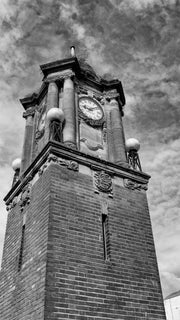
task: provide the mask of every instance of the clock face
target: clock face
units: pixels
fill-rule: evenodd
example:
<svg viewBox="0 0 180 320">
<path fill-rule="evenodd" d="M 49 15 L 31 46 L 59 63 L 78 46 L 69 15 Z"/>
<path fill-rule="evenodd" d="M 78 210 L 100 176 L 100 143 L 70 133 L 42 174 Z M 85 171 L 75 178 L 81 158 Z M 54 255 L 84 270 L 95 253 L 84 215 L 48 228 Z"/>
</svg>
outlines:
<svg viewBox="0 0 180 320">
<path fill-rule="evenodd" d="M 79 108 L 84 115 L 88 118 L 94 120 L 101 120 L 103 117 L 103 111 L 100 105 L 94 100 L 88 97 L 81 97 L 79 100 Z"/>
</svg>

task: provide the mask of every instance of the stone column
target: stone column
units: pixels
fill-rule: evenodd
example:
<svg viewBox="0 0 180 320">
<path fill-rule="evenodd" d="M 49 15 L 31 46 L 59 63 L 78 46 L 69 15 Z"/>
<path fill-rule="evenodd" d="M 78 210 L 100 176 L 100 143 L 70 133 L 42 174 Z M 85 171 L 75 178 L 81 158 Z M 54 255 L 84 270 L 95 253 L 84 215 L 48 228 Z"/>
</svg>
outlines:
<svg viewBox="0 0 180 320">
<path fill-rule="evenodd" d="M 22 154 L 21 167 L 20 174 L 22 174 L 28 167 L 31 163 L 32 157 L 32 150 L 33 142 L 32 144 L 33 134 L 34 116 L 35 111 L 33 107 L 30 107 L 23 115 L 23 116 L 26 120 L 25 132 L 24 137 L 23 149 Z"/>
<path fill-rule="evenodd" d="M 47 105 L 46 114 L 52 108 L 58 108 L 59 102 L 59 97 L 57 83 L 56 85 L 55 81 L 51 80 L 49 83 L 48 87 L 47 98 Z M 47 143 L 49 140 L 50 133 L 49 130 L 49 123 L 46 118 L 45 127 L 45 141 L 43 142 Z"/>
<path fill-rule="evenodd" d="M 63 108 L 65 119 L 65 125 L 63 131 L 63 140 L 66 145 L 72 148 L 76 148 L 76 126 L 75 107 L 75 99 L 74 84 L 70 77 L 66 77 L 64 81 L 63 90 Z"/>
<path fill-rule="evenodd" d="M 50 82 L 48 87 L 47 102 L 47 113 L 49 109 L 56 107 L 58 107 L 58 88 L 56 83 L 52 81 L 53 82 Z"/>
<path fill-rule="evenodd" d="M 124 166 L 128 166 L 126 154 L 125 149 L 125 142 L 123 126 L 122 121 L 121 113 L 120 113 L 118 101 L 114 98 L 112 98 L 109 104 L 109 113 L 110 131 L 110 139 L 113 140 L 113 157 L 110 155 L 110 161 L 112 161 L 111 159 L 114 158 L 114 163 Z M 112 150 L 111 145 L 110 147 L 110 151 L 109 153 L 111 154 Z"/>
</svg>

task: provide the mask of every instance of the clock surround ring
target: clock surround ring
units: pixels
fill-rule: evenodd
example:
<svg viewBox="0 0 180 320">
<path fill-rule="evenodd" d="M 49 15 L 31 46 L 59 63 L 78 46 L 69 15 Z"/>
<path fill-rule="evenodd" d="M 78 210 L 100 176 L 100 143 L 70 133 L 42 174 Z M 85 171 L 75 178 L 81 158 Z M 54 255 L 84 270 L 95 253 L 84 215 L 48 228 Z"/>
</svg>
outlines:
<svg viewBox="0 0 180 320">
<path fill-rule="evenodd" d="M 79 118 L 84 120 L 85 122 L 91 126 L 96 127 L 101 127 L 105 121 L 104 112 L 102 107 L 99 102 L 95 99 L 87 95 L 83 95 L 79 96 L 78 106 L 78 110 Z M 83 104 L 80 108 L 80 101 L 83 100 L 90 101 L 91 105 L 93 104 L 95 106 L 88 107 L 84 105 L 83 107 Z M 82 109 L 86 108 L 87 110 L 87 112 L 82 110 Z M 99 118 L 99 114 L 101 113 L 101 118 Z M 93 119 L 92 116 L 95 117 L 97 117 Z M 93 112 L 95 112 L 94 114 L 93 116 Z"/>
</svg>

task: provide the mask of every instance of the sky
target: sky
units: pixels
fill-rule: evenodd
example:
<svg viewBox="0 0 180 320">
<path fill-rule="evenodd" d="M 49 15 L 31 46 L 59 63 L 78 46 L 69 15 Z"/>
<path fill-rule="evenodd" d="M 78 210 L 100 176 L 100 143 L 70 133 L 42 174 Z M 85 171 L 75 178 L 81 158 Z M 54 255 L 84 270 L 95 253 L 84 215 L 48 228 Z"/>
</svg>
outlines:
<svg viewBox="0 0 180 320">
<path fill-rule="evenodd" d="M 141 148 L 139 154 L 143 171 L 151 175 L 148 193 L 149 205 L 162 288 L 164 297 L 171 293 L 180 289 L 180 146 L 180 56 L 179 52 L 180 38 L 180 0 L 175 0 L 38 0 L 0 0 L 0 89 L 1 93 L 0 106 L 0 249 L 1 257 L 3 245 L 7 215 L 3 198 L 11 188 L 13 173 L 11 164 L 14 159 L 21 156 L 25 121 L 22 117 L 23 108 L 18 100 L 40 88 L 42 77 L 39 65 L 48 62 L 69 57 L 69 47 L 75 44 L 77 57 L 84 57 L 100 76 L 116 78 L 122 81 L 126 99 L 124 122 L 125 134 L 126 138 L 135 137 L 141 142 Z"/>
</svg>

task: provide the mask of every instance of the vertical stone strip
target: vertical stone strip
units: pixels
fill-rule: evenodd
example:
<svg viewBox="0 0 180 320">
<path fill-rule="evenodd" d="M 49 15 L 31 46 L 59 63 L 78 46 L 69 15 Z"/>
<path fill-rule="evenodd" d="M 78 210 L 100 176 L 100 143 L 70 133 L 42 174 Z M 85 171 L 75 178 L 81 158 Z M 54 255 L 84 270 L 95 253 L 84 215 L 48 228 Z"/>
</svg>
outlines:
<svg viewBox="0 0 180 320">
<path fill-rule="evenodd" d="M 111 107 L 110 115 L 112 132 L 113 142 L 113 146 L 114 152 L 113 150 L 114 157 L 114 161 L 116 164 L 123 165 L 127 167 L 128 166 L 126 154 L 125 149 L 125 142 L 123 126 L 122 122 L 122 118 L 120 112 L 118 103 L 116 99 L 114 97 L 110 102 L 110 109 Z"/>
<path fill-rule="evenodd" d="M 111 112 L 111 108 L 110 104 L 106 99 L 105 108 L 106 116 L 107 132 L 107 148 L 108 152 L 107 156 L 107 160 L 111 162 L 114 162 L 114 146 L 112 130 Z"/>
<path fill-rule="evenodd" d="M 65 117 L 65 124 L 63 132 L 63 140 L 66 145 L 72 148 L 76 148 L 76 129 L 75 110 L 75 99 L 74 84 L 70 77 L 66 78 L 65 78 L 64 82 L 63 91 L 63 109 Z"/>
<path fill-rule="evenodd" d="M 32 144 L 33 133 L 34 115 L 34 111 L 29 111 L 29 113 L 27 109 L 23 116 L 26 120 L 25 132 L 24 136 L 24 140 L 22 154 L 21 166 L 20 173 L 21 174 L 27 169 L 31 162 L 32 158 L 32 148 L 33 142 Z"/>
<path fill-rule="evenodd" d="M 52 108 L 58 108 L 59 104 L 59 97 L 57 84 L 53 81 L 49 83 L 47 97 L 47 106 L 46 113 Z M 44 143 L 46 144 L 48 142 L 50 133 L 49 132 L 49 123 L 46 118 L 45 129 L 45 139 Z"/>
<path fill-rule="evenodd" d="M 80 150 L 80 119 L 78 115 L 78 111 L 79 97 L 77 92 L 75 92 L 75 112 L 76 118 L 75 116 L 76 120 L 76 145 L 78 150 Z"/>
<path fill-rule="evenodd" d="M 38 121 L 38 112 L 35 112 L 34 119 L 33 131 L 32 138 L 32 153 L 31 160 L 33 161 L 35 159 L 37 152 L 37 146 L 36 137 L 36 133 Z"/>
<path fill-rule="evenodd" d="M 63 88 L 61 88 L 59 94 L 59 109 L 61 109 L 62 111 L 63 107 Z"/>
</svg>

